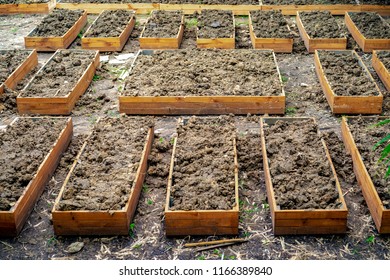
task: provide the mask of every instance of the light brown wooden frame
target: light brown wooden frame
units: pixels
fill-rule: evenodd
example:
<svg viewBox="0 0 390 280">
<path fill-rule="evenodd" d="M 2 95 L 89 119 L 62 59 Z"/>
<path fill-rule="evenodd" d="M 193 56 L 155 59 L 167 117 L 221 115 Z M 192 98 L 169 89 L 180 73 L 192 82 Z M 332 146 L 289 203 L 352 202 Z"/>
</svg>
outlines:
<svg viewBox="0 0 390 280">
<path fill-rule="evenodd" d="M 147 14 L 154 10 L 160 10 L 160 3 L 57 3 L 56 8 L 60 8 L 74 10 L 79 9 L 87 11 L 88 14 L 98 14 L 105 10 L 114 10 L 123 9 L 134 10 L 138 14 Z"/>
<path fill-rule="evenodd" d="M 220 10 L 230 10 L 232 11 L 234 15 L 247 15 L 249 11 L 254 10 L 261 10 L 261 8 L 260 3 L 257 5 L 224 5 L 214 4 L 216 5 L 210 4 L 212 5 L 204 4 L 160 4 L 160 10 L 182 10 L 184 14 L 194 14 L 192 13 L 197 12 L 200 13 L 202 9 L 203 10 L 207 9 Z"/>
<path fill-rule="evenodd" d="M 46 3 L 39 3 L 11 4 L 0 4 L 0 14 L 16 14 L 20 13 L 27 14 L 34 14 L 38 13 L 43 14 L 48 13 L 54 9 L 56 5 L 56 0 L 50 0 Z"/>
<path fill-rule="evenodd" d="M 388 91 L 390 91 L 390 74 L 389 69 L 386 68 L 382 61 L 378 58 L 377 53 L 378 51 L 373 50 L 372 61 L 372 65 L 378 75 Z"/>
<path fill-rule="evenodd" d="M 295 16 L 297 12 L 302 11 L 329 11 L 334 15 L 344 15 L 346 11 L 360 11 L 361 9 L 359 5 L 338 4 L 334 5 L 278 5 L 270 5 L 264 4 L 266 5 L 261 5 L 261 9 L 264 11 L 275 10 L 281 10 L 282 14 L 286 15 Z"/>
</svg>

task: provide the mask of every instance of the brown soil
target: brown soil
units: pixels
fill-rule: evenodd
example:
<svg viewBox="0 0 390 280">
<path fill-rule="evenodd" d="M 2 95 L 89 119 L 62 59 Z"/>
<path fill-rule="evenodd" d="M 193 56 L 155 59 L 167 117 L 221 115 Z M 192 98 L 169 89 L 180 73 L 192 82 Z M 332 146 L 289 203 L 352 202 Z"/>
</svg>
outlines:
<svg viewBox="0 0 390 280">
<path fill-rule="evenodd" d="M 12 126 L 8 126 L 6 131 L 0 131 L 0 170 L 2 170 L 0 176 L 0 211 L 6 211 L 10 210 L 20 197 L 24 190 L 35 175 L 40 165 L 48 153 L 59 136 L 60 133 L 65 126 L 65 119 L 20 119 Z"/>
<path fill-rule="evenodd" d="M 312 12 L 300 12 L 299 15 L 306 32 L 307 32 L 310 37 L 315 38 L 338 38 L 345 37 L 340 27 L 337 23 L 335 18 L 331 14 L 329 11 L 316 11 Z"/>
<path fill-rule="evenodd" d="M 360 4 L 369 5 L 389 5 L 389 0 L 359 0 Z"/>
<path fill-rule="evenodd" d="M 124 1 L 120 0 L 61 0 L 61 2 L 66 3 L 121 3 Z"/>
<path fill-rule="evenodd" d="M 233 15 L 232 11 L 212 10 L 203 10 L 198 18 L 198 38 L 232 38 L 234 34 L 235 30 L 233 23 Z"/>
<path fill-rule="evenodd" d="M 235 205 L 235 187 L 234 164 L 234 144 L 235 132 L 234 119 L 229 117 L 209 120 L 193 117 L 188 120 L 184 120 L 184 124 L 180 124 L 177 129 L 177 140 L 171 190 L 170 205 L 170 210 L 225 210 L 232 209 Z"/>
<path fill-rule="evenodd" d="M 152 3 L 173 4 L 192 4 L 201 5 L 199 4 L 206 5 L 218 4 L 229 5 L 259 5 L 259 0 L 123 0 L 124 3 L 128 2 L 135 3 Z"/>
<path fill-rule="evenodd" d="M 34 78 L 28 87 L 22 91 L 22 97 L 62 97 L 67 96 L 90 64 L 96 52 L 95 51 L 61 50 L 51 60 Z"/>
<path fill-rule="evenodd" d="M 3 116 L 13 114 L 17 114 L 18 110 L 17 111 L 17 106 L 16 99 L 19 93 L 10 89 L 4 86 L 4 90 L 3 94 L 0 94 L 0 115 Z"/>
<path fill-rule="evenodd" d="M 376 117 L 368 120 L 363 118 L 353 119 L 348 119 L 348 124 L 355 141 L 357 147 L 361 155 L 367 170 L 382 201 L 385 208 L 390 208 L 390 176 L 386 180 L 385 176 L 387 169 L 390 165 L 390 163 L 385 164 L 385 162 L 380 163 L 378 162 L 386 143 L 374 150 L 373 149 L 374 145 L 389 134 L 390 125 L 389 124 L 377 127 L 372 125 L 377 124 L 380 120 Z"/>
<path fill-rule="evenodd" d="M 143 32 L 141 36 L 144 37 L 170 38 L 177 37 L 181 24 L 182 18 L 182 11 L 166 11 L 158 10 L 153 12 L 147 23 Z"/>
<path fill-rule="evenodd" d="M 48 0 L 0 0 L 0 4 L 24 4 L 41 3 L 46 3 L 50 1 Z"/>
<path fill-rule="evenodd" d="M 54 9 L 53 12 L 46 16 L 36 28 L 29 36 L 34 37 L 58 37 L 62 36 L 74 25 L 84 12 L 83 10 Z"/>
<path fill-rule="evenodd" d="M 369 77 L 367 72 L 359 64 L 358 57 L 351 52 L 318 51 L 318 53 L 322 67 L 335 95 L 344 96 L 375 96 L 379 95 L 374 82 Z"/>
<path fill-rule="evenodd" d="M 251 11 L 250 14 L 252 22 L 253 29 L 255 34 L 257 38 L 293 38 L 293 36 L 288 29 L 288 25 L 286 20 L 280 11 Z"/>
<path fill-rule="evenodd" d="M 99 17 L 99 19 L 91 27 L 87 33 L 85 33 L 84 37 L 119 37 L 123 31 L 126 27 L 130 20 L 134 15 L 134 11 L 124 10 L 117 10 L 111 11 L 106 9 Z"/>
<path fill-rule="evenodd" d="M 276 204 L 283 210 L 288 209 L 335 209 L 340 208 L 339 194 L 338 194 L 334 177 L 318 132 L 317 125 L 311 120 L 290 122 L 278 121 L 273 125 L 264 129 L 267 154 L 270 164 L 270 172 L 275 193 Z"/>
<path fill-rule="evenodd" d="M 374 39 L 386 39 L 390 38 L 390 25 L 383 20 L 377 13 L 369 12 L 361 12 L 359 13 L 349 12 L 349 15 L 354 23 L 365 38 Z"/>
<path fill-rule="evenodd" d="M 127 80 L 124 95 L 133 96 L 214 96 L 229 95 L 262 96 L 279 96 L 282 91 L 281 85 L 272 53 L 268 51 L 232 50 L 197 50 L 163 51 L 156 51 L 154 55 L 142 55 L 138 57 L 132 72 Z"/>
<path fill-rule="evenodd" d="M 305 5 L 324 4 L 333 4 L 331 5 L 340 4 L 356 4 L 358 3 L 354 0 L 262 0 L 263 4 L 266 5 Z"/>
<path fill-rule="evenodd" d="M 388 72 L 389 70 L 390 72 L 390 51 L 377 51 L 377 55 L 380 60 L 384 65 Z"/>
<path fill-rule="evenodd" d="M 70 178 L 65 190 L 59 203 L 58 210 L 66 211 L 73 210 L 121 210 L 126 204 L 132 189 L 141 158 L 146 139 L 148 128 L 151 124 L 150 120 L 146 118 L 123 118 L 105 118 L 98 122 L 82 153 L 79 161 Z"/>
<path fill-rule="evenodd" d="M 28 56 L 31 52 L 32 51 L 18 50 L 14 50 L 4 51 L 0 50 L 0 85 L 5 82 L 16 68 L 24 61 L 25 61 Z"/>
</svg>

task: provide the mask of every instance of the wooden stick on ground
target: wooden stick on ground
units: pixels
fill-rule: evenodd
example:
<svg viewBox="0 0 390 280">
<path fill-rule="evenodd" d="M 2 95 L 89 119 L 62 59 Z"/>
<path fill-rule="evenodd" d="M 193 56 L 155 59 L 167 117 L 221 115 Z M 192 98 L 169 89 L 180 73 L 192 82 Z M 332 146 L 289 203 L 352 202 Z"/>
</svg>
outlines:
<svg viewBox="0 0 390 280">
<path fill-rule="evenodd" d="M 188 243 L 183 246 L 186 247 L 193 247 L 211 245 L 222 244 L 229 243 L 233 243 L 231 244 L 244 242 L 248 241 L 246 239 L 238 238 L 236 239 L 227 239 L 221 240 L 209 241 L 193 243 Z"/>
</svg>

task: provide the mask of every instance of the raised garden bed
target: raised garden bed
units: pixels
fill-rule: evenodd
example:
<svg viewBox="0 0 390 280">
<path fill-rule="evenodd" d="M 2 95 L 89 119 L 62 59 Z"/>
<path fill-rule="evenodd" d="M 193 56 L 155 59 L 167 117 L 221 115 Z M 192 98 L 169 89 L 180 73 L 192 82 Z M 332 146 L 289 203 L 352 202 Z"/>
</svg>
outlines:
<svg viewBox="0 0 390 280">
<path fill-rule="evenodd" d="M 128 39 L 132 31 L 135 24 L 134 12 L 127 10 L 105 10 L 100 14 L 84 34 L 81 40 L 83 50 L 84 49 L 93 49 L 101 51 L 121 51 Z"/>
<path fill-rule="evenodd" d="M 58 50 L 42 67 L 21 92 L 17 98 L 17 103 L 19 114 L 39 114 L 62 115 L 66 115 L 70 114 L 78 98 L 85 92 L 92 80 L 99 63 L 99 52 L 88 50 Z"/>
<path fill-rule="evenodd" d="M 369 71 L 355 51 L 331 51 L 315 50 L 315 62 L 316 72 L 320 82 L 323 91 L 334 114 L 380 114 L 382 111 L 383 96 Z"/>
<path fill-rule="evenodd" d="M 347 226 L 347 216 L 348 212 L 332 161 L 325 143 L 321 138 L 315 120 L 310 118 L 261 118 L 261 137 L 264 169 L 267 194 L 272 217 L 274 235 L 301 234 L 341 234 L 346 232 Z"/>
<path fill-rule="evenodd" d="M 364 52 L 371 52 L 374 50 L 390 49 L 390 26 L 379 14 L 370 12 L 365 12 L 357 13 L 347 12 L 345 15 L 345 22 L 348 29 L 357 43 Z"/>
<path fill-rule="evenodd" d="M 280 11 L 251 11 L 249 14 L 249 27 L 250 35 L 252 43 L 254 49 L 271 49 L 275 52 L 291 53 L 293 48 L 293 36 L 289 29 L 286 19 L 283 16 Z"/>
<path fill-rule="evenodd" d="M 84 144 L 67 176 L 54 205 L 52 215 L 55 235 L 128 235 L 131 222 L 137 206 L 147 168 L 147 161 L 153 141 L 153 127 L 149 119 L 120 117 L 101 119 L 95 126 L 92 133 Z"/>
<path fill-rule="evenodd" d="M 197 48 L 212 48 L 231 49 L 235 49 L 235 22 L 234 17 L 232 11 L 214 10 L 202 10 L 201 14 L 198 18 L 197 43 Z"/>
<path fill-rule="evenodd" d="M 316 11 L 312 12 L 297 12 L 296 20 L 298 29 L 300 34 L 309 53 L 313 53 L 317 49 L 335 49 L 342 50 L 346 49 L 347 45 L 347 39 L 342 30 L 330 12 L 326 11 Z"/>
<path fill-rule="evenodd" d="M 45 13 L 49 13 L 56 5 L 56 0 L 0 0 L 0 14 L 11 14 L 22 13 L 27 14 Z"/>
<path fill-rule="evenodd" d="M 381 15 L 385 16 L 389 16 L 390 14 L 390 8 L 389 1 L 387 0 L 359 0 L 360 6 L 359 4 L 360 10 L 360 11 L 375 12 L 376 12 Z"/>
<path fill-rule="evenodd" d="M 234 120 L 229 118 L 201 119 L 193 117 L 178 126 L 173 149 L 169 174 L 165 212 L 165 225 L 166 235 L 171 236 L 196 235 L 215 235 L 238 234 L 239 211 L 238 188 L 238 168 Z"/>
<path fill-rule="evenodd" d="M 29 50 L 0 50 L 0 96 L 4 91 L 5 86 L 11 89 L 14 89 L 19 81 L 21 81 L 32 69 L 36 67 L 38 63 L 38 58 L 36 50 L 27 51 Z"/>
<path fill-rule="evenodd" d="M 0 130 L 0 148 L 1 152 L 0 159 L 0 191 L 1 195 L 0 202 L 0 236 L 17 236 L 22 229 L 26 221 L 36 202 L 39 198 L 57 166 L 61 156 L 67 147 L 72 137 L 73 127 L 71 118 L 17 118 L 4 130 Z"/>
<path fill-rule="evenodd" d="M 123 93 L 119 97 L 119 111 L 128 114 L 157 114 L 161 115 L 200 114 L 226 114 L 230 113 L 239 114 L 261 114 L 265 113 L 274 114 L 284 114 L 285 108 L 285 96 L 275 56 L 272 51 L 234 50 L 195 50 L 159 51 L 154 52 L 144 51 L 138 55 L 134 62 Z"/>
<path fill-rule="evenodd" d="M 64 9 L 56 9 L 44 18 L 41 23 L 30 32 L 24 39 L 26 48 L 32 48 L 38 51 L 54 51 L 58 49 L 66 49 L 77 37 L 80 32 L 87 22 L 87 13 L 82 10 L 77 10 L 73 11 Z"/>
<path fill-rule="evenodd" d="M 356 177 L 362 190 L 363 195 L 367 204 L 377 229 L 379 233 L 390 233 L 390 178 L 385 178 L 388 162 L 378 163 L 382 149 L 373 150 L 373 146 L 384 137 L 389 134 L 389 124 L 377 127 L 375 125 L 380 121 L 389 118 L 387 117 L 343 117 L 342 122 L 342 135 L 345 146 L 348 152 L 352 157 Z"/>
<path fill-rule="evenodd" d="M 375 70 L 383 83 L 388 91 L 390 91 L 390 51 L 373 51 L 372 61 L 372 65 Z"/>
<path fill-rule="evenodd" d="M 153 11 L 151 15 L 148 19 L 140 36 L 139 41 L 141 49 L 179 49 L 182 39 L 184 30 L 184 15 L 182 15 L 181 11 Z"/>
</svg>

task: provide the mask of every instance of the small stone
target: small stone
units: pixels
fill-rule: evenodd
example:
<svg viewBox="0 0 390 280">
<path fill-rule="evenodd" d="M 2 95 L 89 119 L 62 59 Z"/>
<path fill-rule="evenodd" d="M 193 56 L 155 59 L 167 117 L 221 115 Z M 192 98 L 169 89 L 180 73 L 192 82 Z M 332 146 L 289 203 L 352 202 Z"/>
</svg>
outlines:
<svg viewBox="0 0 390 280">
<path fill-rule="evenodd" d="M 303 87 L 308 87 L 308 84 L 304 83 L 301 83 L 300 86 Z"/>
<path fill-rule="evenodd" d="M 76 253 L 82 250 L 84 246 L 84 242 L 75 242 L 71 244 L 70 244 L 67 249 L 66 252 L 72 254 Z"/>
</svg>

